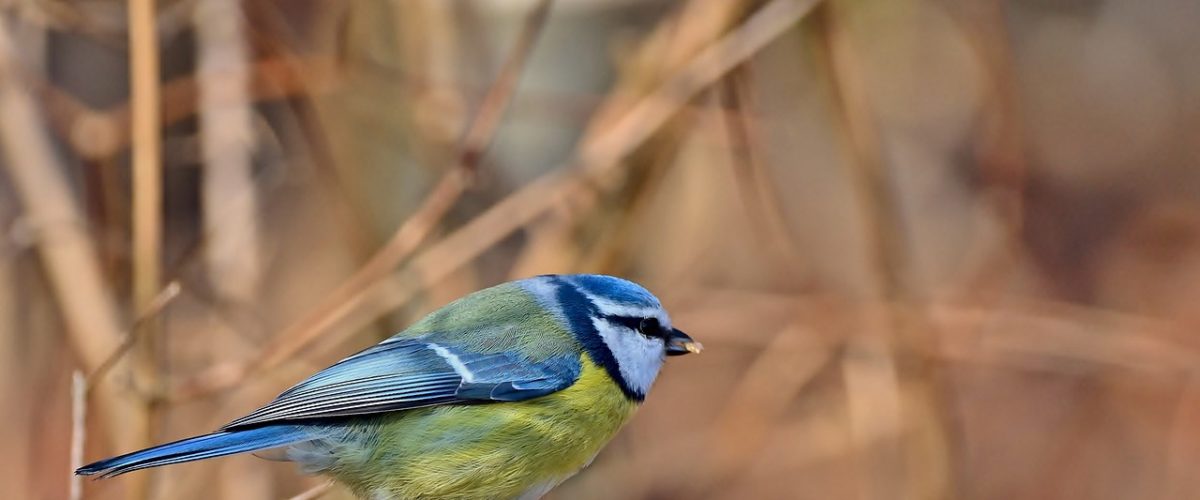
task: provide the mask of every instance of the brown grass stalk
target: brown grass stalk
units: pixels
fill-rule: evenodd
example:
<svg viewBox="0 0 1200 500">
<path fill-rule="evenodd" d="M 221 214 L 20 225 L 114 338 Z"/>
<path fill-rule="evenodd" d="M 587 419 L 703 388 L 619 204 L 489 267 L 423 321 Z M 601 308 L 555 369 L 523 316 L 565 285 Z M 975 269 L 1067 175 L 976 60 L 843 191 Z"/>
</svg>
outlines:
<svg viewBox="0 0 1200 500">
<path fill-rule="evenodd" d="M 69 481 L 68 496 L 69 500 L 82 500 L 82 477 L 75 475 L 73 471 L 84 465 L 84 447 L 86 439 L 86 416 L 87 382 L 86 378 L 82 372 L 75 370 L 72 374 L 71 397 L 72 420 L 69 468 L 66 472 Z"/>
<path fill-rule="evenodd" d="M 156 3 L 152 0 L 130 0 L 128 6 L 132 124 L 132 236 L 133 306 L 135 311 L 149 308 L 160 289 L 162 276 L 163 194 L 161 127 L 161 90 L 156 15 Z M 135 360 L 136 382 L 142 390 L 152 393 L 160 393 L 158 372 L 159 350 L 154 332 L 158 327 L 157 321 L 146 321 L 139 326 L 150 331 L 141 335 L 142 342 Z M 144 402 L 148 424 L 144 441 L 152 443 L 159 405 L 155 399 Z M 149 494 L 145 475 L 131 484 L 131 498 L 146 498 Z"/>
</svg>

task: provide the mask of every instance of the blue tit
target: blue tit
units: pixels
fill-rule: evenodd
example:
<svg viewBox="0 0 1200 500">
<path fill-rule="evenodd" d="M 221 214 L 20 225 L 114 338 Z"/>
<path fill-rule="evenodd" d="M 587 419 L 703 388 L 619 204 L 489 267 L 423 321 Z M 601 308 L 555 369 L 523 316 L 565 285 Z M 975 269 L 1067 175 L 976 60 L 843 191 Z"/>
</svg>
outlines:
<svg viewBox="0 0 1200 500">
<path fill-rule="evenodd" d="M 548 275 L 506 283 L 468 295 L 432 313 L 404 331 L 335 364 L 288 389 L 269 404 L 211 433 L 99 461 L 78 469 L 76 474 L 109 477 L 140 469 L 270 449 L 309 472 L 327 474 L 364 499 L 452 498 L 457 499 L 538 498 L 586 466 L 634 413 L 648 393 L 667 356 L 699 352 L 700 345 L 675 327 L 656 296 L 633 282 L 605 275 Z"/>
</svg>

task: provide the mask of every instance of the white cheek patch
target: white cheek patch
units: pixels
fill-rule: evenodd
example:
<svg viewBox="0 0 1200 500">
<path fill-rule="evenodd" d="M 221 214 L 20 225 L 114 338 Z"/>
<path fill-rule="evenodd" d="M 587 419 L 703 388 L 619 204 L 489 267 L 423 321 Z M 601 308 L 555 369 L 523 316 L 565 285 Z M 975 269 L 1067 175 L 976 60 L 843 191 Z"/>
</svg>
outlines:
<svg viewBox="0 0 1200 500">
<path fill-rule="evenodd" d="M 602 339 L 617 362 L 621 375 L 630 389 L 642 395 L 646 395 L 657 375 L 665 359 L 665 345 L 662 339 L 648 338 L 625 327 L 612 324 L 601 318 L 592 318 L 593 323 Z"/>
</svg>

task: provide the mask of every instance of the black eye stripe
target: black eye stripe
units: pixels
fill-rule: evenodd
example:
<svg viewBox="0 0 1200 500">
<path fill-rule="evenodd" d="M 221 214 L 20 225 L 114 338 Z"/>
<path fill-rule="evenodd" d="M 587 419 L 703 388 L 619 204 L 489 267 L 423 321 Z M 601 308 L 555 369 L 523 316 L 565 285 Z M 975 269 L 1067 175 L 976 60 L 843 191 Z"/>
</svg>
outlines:
<svg viewBox="0 0 1200 500">
<path fill-rule="evenodd" d="M 631 329 L 638 330 L 644 318 L 638 317 L 611 315 L 605 315 L 603 318 L 608 322 L 626 327 Z"/>
<path fill-rule="evenodd" d="M 626 327 L 649 337 L 663 337 L 665 334 L 657 318 L 614 315 L 604 315 L 602 318 L 611 323 Z"/>
</svg>

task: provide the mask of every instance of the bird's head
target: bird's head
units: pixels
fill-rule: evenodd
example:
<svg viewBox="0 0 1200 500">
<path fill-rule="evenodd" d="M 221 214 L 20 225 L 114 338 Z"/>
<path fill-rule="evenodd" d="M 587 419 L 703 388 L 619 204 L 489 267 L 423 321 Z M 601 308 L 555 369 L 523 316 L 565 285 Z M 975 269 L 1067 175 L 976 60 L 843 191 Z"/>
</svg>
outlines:
<svg viewBox="0 0 1200 500">
<path fill-rule="evenodd" d="M 526 280 L 525 286 L 560 315 L 594 362 L 604 367 L 629 397 L 639 400 L 643 399 L 654 381 L 666 357 L 700 352 L 702 346 L 672 324 L 670 317 L 657 298 L 640 285 L 624 279 L 603 275 L 549 275 Z"/>
</svg>

